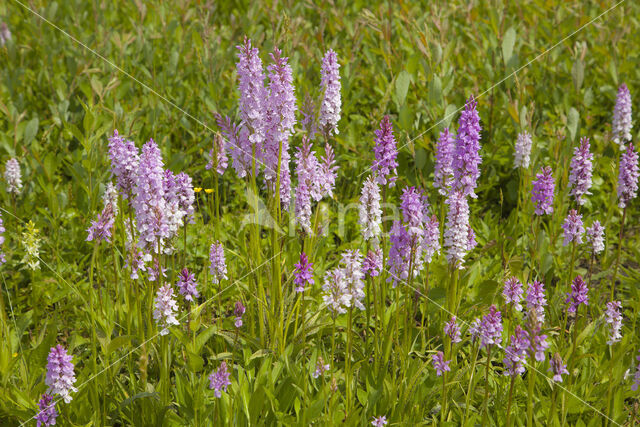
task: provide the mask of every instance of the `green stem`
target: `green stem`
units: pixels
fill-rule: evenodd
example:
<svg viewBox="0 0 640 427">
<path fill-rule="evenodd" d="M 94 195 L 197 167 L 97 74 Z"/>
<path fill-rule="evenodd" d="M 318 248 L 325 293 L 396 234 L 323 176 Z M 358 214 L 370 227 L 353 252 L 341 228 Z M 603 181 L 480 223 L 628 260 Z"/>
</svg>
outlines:
<svg viewBox="0 0 640 427">
<path fill-rule="evenodd" d="M 476 368 L 477 359 L 479 354 L 480 349 L 479 344 L 476 349 L 472 365 L 471 366 L 471 372 L 469 381 L 467 389 L 467 392 L 465 400 L 465 412 L 462 425 L 465 426 L 467 421 L 468 417 L 470 402 L 470 398 L 473 393 L 474 385 L 475 385 L 474 380 L 474 376 Z"/>
<path fill-rule="evenodd" d="M 265 289 L 262 284 L 262 275 L 257 272 L 256 267 L 260 265 L 261 257 L 261 252 L 259 236 L 260 233 L 258 196 L 256 182 L 256 172 L 255 145 L 252 148 L 252 173 L 250 179 L 250 185 L 254 198 L 253 204 L 255 211 L 254 223 L 250 230 L 250 242 L 253 265 L 252 268 L 256 271 L 254 277 L 258 296 L 263 303 L 258 305 L 257 309 L 258 315 L 258 320 L 260 335 L 260 341 L 263 346 L 266 345 L 264 318 L 264 307 L 270 306 L 266 299 Z"/>
<path fill-rule="evenodd" d="M 429 269 L 430 263 L 427 263 L 425 270 L 425 276 L 424 293 L 423 297 L 424 301 L 424 305 L 422 314 L 421 319 L 422 344 L 422 348 L 426 347 L 426 342 L 429 338 L 425 338 L 427 326 L 426 325 L 428 314 L 428 305 L 429 301 L 428 297 L 429 291 Z"/>
<path fill-rule="evenodd" d="M 535 362 L 533 358 L 531 361 L 530 368 L 528 374 L 529 378 L 528 379 L 528 397 L 529 395 L 527 406 L 527 426 L 530 427 L 534 426 L 533 421 L 534 392 L 536 371 L 535 368 Z"/>
<path fill-rule="evenodd" d="M 90 289 L 89 288 L 90 314 L 92 327 L 91 328 L 91 343 L 92 353 L 91 357 L 92 361 L 93 374 L 97 376 L 97 352 L 96 323 L 95 318 L 96 314 L 95 307 L 95 292 L 93 282 L 95 263 L 99 247 L 99 242 L 95 242 L 90 267 L 89 279 Z M 96 408 L 100 408 L 99 400 L 97 390 L 93 394 L 94 406 Z"/>
<path fill-rule="evenodd" d="M 277 295 L 278 301 L 279 325 L 278 330 L 280 334 L 280 352 L 283 353 L 286 347 L 286 337 L 284 333 L 284 299 L 283 290 L 281 284 L 281 265 L 279 251 L 278 227 L 280 223 L 280 207 L 281 209 L 280 188 L 281 165 L 282 157 L 282 141 L 280 141 L 279 146 L 277 170 L 276 182 L 274 190 L 274 215 L 273 215 L 275 223 L 272 230 L 272 245 L 273 277 L 272 282 L 275 289 L 274 295 Z M 275 309 L 276 304 L 273 305 Z"/>
<path fill-rule="evenodd" d="M 515 375 L 511 375 L 510 385 L 509 389 L 508 406 L 507 404 L 506 427 L 510 427 L 511 423 L 511 409 L 513 392 L 514 384 L 516 376 Z"/>
<path fill-rule="evenodd" d="M 611 362 L 609 368 L 609 381 L 606 404 L 606 414 L 605 427 L 608 426 L 610 417 L 611 409 L 611 403 L 613 391 L 613 344 L 609 346 Z"/>
<path fill-rule="evenodd" d="M 576 242 L 574 239 L 572 242 L 572 248 L 570 266 L 569 274 L 567 283 L 568 283 L 569 287 L 570 285 L 573 277 L 574 265 L 576 249 Z"/>
<path fill-rule="evenodd" d="M 552 399 L 551 408 L 547 421 L 547 425 L 552 425 L 552 423 L 555 417 L 556 407 L 557 392 L 557 388 L 553 385 L 552 395 Z"/>
<path fill-rule="evenodd" d="M 345 370 L 345 376 L 346 394 L 347 404 L 345 408 L 345 420 L 348 413 L 351 408 L 352 392 L 351 385 L 352 381 L 351 364 L 352 335 L 352 326 L 353 306 L 350 306 L 348 315 L 347 338 L 347 350 L 345 356 L 346 369 Z"/>
<path fill-rule="evenodd" d="M 484 406 L 482 416 L 482 425 L 487 425 L 486 422 L 489 392 L 489 386 L 488 381 L 490 366 L 491 355 L 492 345 L 488 346 L 488 351 L 485 369 L 485 385 Z"/>
<path fill-rule="evenodd" d="M 413 275 L 415 251 L 415 244 L 412 242 L 410 252 L 409 275 L 408 285 L 405 294 L 405 309 L 406 315 L 404 316 L 404 340 L 405 348 L 404 355 L 407 360 L 411 349 L 411 335 L 410 333 L 412 321 L 411 317 L 413 313 L 411 300 L 413 300 L 411 296 L 413 289 L 412 280 L 413 282 Z"/>
<path fill-rule="evenodd" d="M 627 209 L 626 206 L 623 210 L 623 215 L 621 221 L 619 236 L 617 252 L 616 261 L 615 265 L 614 272 L 611 283 L 611 301 L 613 301 L 615 296 L 615 283 L 621 254 L 621 250 L 623 241 L 622 239 L 625 220 L 626 216 Z"/>
<path fill-rule="evenodd" d="M 442 393 L 441 414 L 441 423 L 444 423 L 446 421 L 447 403 L 447 395 L 446 378 L 447 372 L 445 371 L 443 372 L 442 373 Z"/>
</svg>

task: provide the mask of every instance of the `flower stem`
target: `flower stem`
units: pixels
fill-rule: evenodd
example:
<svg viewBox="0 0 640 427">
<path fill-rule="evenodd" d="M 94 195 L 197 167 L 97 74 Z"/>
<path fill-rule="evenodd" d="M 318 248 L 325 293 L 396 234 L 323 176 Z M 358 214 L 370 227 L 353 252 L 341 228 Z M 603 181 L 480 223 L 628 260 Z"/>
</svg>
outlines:
<svg viewBox="0 0 640 427">
<path fill-rule="evenodd" d="M 446 375 L 447 375 L 446 371 L 442 371 L 442 393 L 441 414 L 441 423 L 444 423 L 446 419 L 447 405 L 446 406 L 447 400 Z"/>
<path fill-rule="evenodd" d="M 534 426 L 533 421 L 534 391 L 536 371 L 535 370 L 535 361 L 532 359 L 530 367 L 528 374 L 529 378 L 528 379 L 528 392 L 527 415 L 527 426 L 530 427 Z"/>
<path fill-rule="evenodd" d="M 615 265 L 614 272 L 611 283 L 611 301 L 615 300 L 614 299 L 615 293 L 615 285 L 618 268 L 621 254 L 621 250 L 623 241 L 622 239 L 624 226 L 626 215 L 627 208 L 625 207 L 623 210 L 623 215 L 621 221 L 619 236 L 617 252 L 616 261 Z"/>
<path fill-rule="evenodd" d="M 480 350 L 479 346 L 476 346 L 476 350 L 474 356 L 473 362 L 471 366 L 471 372 L 465 400 L 465 412 L 462 425 L 466 425 L 467 420 L 469 411 L 469 402 L 470 398 L 473 393 L 474 383 L 474 377 L 476 366 L 478 356 Z"/>
<path fill-rule="evenodd" d="M 515 375 L 511 375 L 510 385 L 509 389 L 509 393 L 507 409 L 506 420 L 506 427 L 510 427 L 511 423 L 511 409 L 513 392 L 514 384 L 516 376 Z"/>
<path fill-rule="evenodd" d="M 351 407 L 352 393 L 351 384 L 352 380 L 351 363 L 352 334 L 352 326 L 353 306 L 350 306 L 348 315 L 347 338 L 347 350 L 345 356 L 346 369 L 345 370 L 345 376 L 346 394 L 347 404 L 345 408 L 345 419 L 347 418 L 347 414 Z"/>
<path fill-rule="evenodd" d="M 551 410 L 549 411 L 549 415 L 547 421 L 547 425 L 552 425 L 552 422 L 555 417 L 556 406 L 557 394 L 557 389 L 554 385 L 553 388 L 552 393 L 552 397 Z"/>
<path fill-rule="evenodd" d="M 487 408 L 488 404 L 489 390 L 489 386 L 488 381 L 490 366 L 491 355 L 492 345 L 488 346 L 488 351 L 485 369 L 485 385 L 484 406 L 482 416 L 482 425 L 486 425 Z"/>
</svg>

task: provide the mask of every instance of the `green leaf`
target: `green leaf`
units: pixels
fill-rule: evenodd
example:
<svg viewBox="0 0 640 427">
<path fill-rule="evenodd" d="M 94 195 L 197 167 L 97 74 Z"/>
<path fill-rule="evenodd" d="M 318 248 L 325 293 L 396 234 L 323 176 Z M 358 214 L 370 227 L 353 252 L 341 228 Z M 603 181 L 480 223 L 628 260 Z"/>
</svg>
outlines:
<svg viewBox="0 0 640 427">
<path fill-rule="evenodd" d="M 405 69 L 397 76 L 395 85 L 396 87 L 396 96 L 398 103 L 400 106 L 404 105 L 409 86 L 411 79 L 410 75 Z"/>
<path fill-rule="evenodd" d="M 515 43 L 516 37 L 516 30 L 512 27 L 505 32 L 502 42 L 502 48 L 503 58 L 505 67 L 513 55 L 513 51 Z"/>
<path fill-rule="evenodd" d="M 570 136 L 571 141 L 574 140 L 577 133 L 579 122 L 579 117 L 580 119 L 579 112 L 573 107 L 571 107 L 568 114 L 567 126 Z"/>
<path fill-rule="evenodd" d="M 107 346 L 107 354 L 111 354 L 112 353 L 116 350 L 122 347 L 128 343 L 132 340 L 133 336 L 128 335 L 126 336 L 119 336 L 110 341 L 108 345 Z"/>
<path fill-rule="evenodd" d="M 204 365 L 204 361 L 202 357 L 187 350 L 186 353 L 188 361 L 188 364 L 190 368 L 193 372 L 200 372 L 202 369 Z"/>
<path fill-rule="evenodd" d="M 440 124 L 440 129 L 442 129 L 446 127 L 449 127 L 456 115 L 457 107 L 452 104 L 448 104 L 445 110 L 445 113 Z"/>
<path fill-rule="evenodd" d="M 31 143 L 34 139 L 37 133 L 39 126 L 39 122 L 38 118 L 34 118 L 28 122 L 25 128 L 23 139 L 25 145 L 27 145 Z"/>
<path fill-rule="evenodd" d="M 579 91 L 583 83 L 584 77 L 584 64 L 581 59 L 576 59 L 573 64 L 572 69 L 572 77 L 574 85 L 576 91 Z"/>
<path fill-rule="evenodd" d="M 442 103 L 442 82 L 439 76 L 435 75 L 429 84 L 429 100 L 432 104 L 439 105 Z"/>
</svg>

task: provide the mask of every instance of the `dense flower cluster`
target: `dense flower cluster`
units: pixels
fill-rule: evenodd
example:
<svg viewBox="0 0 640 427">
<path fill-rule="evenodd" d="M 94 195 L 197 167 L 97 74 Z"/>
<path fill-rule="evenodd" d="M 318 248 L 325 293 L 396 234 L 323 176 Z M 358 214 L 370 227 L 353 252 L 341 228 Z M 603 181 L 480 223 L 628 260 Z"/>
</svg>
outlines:
<svg viewBox="0 0 640 427">
<path fill-rule="evenodd" d="M 640 173 L 638 161 L 638 155 L 635 151 L 633 144 L 629 142 L 628 149 L 621 156 L 619 167 L 619 174 L 617 192 L 619 200 L 619 208 L 625 208 L 629 203 L 629 202 L 637 196 L 638 186 L 638 180 L 640 176 Z"/>
<path fill-rule="evenodd" d="M 295 264 L 294 277 L 294 284 L 296 285 L 295 292 L 304 292 L 306 285 L 314 285 L 313 272 L 313 263 L 309 262 L 306 254 L 303 251 L 300 255 L 300 263 Z"/>
<path fill-rule="evenodd" d="M 522 311 L 522 306 L 521 302 L 523 298 L 524 293 L 522 284 L 517 278 L 513 277 L 509 277 L 505 282 L 503 290 L 503 295 L 505 299 L 505 303 L 509 304 L 513 304 L 513 308 L 517 311 Z"/>
<path fill-rule="evenodd" d="M 413 237 L 419 236 L 423 234 L 423 227 L 427 214 L 428 205 L 426 195 L 422 190 L 417 189 L 414 187 L 405 187 L 402 193 L 400 206 L 404 222 L 406 226 L 408 233 Z"/>
<path fill-rule="evenodd" d="M 592 224 L 592 226 L 586 229 L 587 240 L 591 245 L 591 249 L 593 254 L 597 254 L 603 251 L 605 247 L 604 242 L 604 232 L 605 230 L 598 220 L 595 220 Z"/>
<path fill-rule="evenodd" d="M 532 137 L 526 130 L 519 134 L 516 141 L 514 157 L 514 168 L 518 168 L 527 169 L 530 164 L 530 156 L 532 145 Z"/>
<path fill-rule="evenodd" d="M 545 313 L 544 308 L 547 303 L 545 295 L 545 291 L 544 284 L 541 282 L 536 280 L 528 285 L 526 297 L 527 312 L 535 312 L 537 320 L 544 323 L 545 317 Z"/>
<path fill-rule="evenodd" d="M 633 128 L 632 117 L 632 105 L 630 93 L 628 87 L 623 83 L 619 88 L 614 109 L 612 127 L 613 139 L 615 143 L 619 145 L 621 150 L 625 151 L 625 142 L 631 141 L 632 137 L 631 130 Z"/>
<path fill-rule="evenodd" d="M 231 154 L 232 165 L 239 177 L 242 178 L 246 177 L 248 173 L 252 173 L 252 158 L 255 158 L 250 142 L 247 128 L 241 124 L 239 125 L 233 122 L 228 116 L 224 117 L 217 113 L 213 113 L 219 128 L 223 137 L 223 143 L 226 153 Z M 258 160 L 255 165 L 257 170 L 260 165 Z M 223 160 L 219 159 L 219 166 L 222 165 Z M 228 164 L 225 153 L 225 158 L 224 163 Z M 212 156 L 211 167 L 213 167 L 213 154 Z M 214 140 L 214 150 L 216 147 Z M 256 150 L 255 155 L 259 153 Z"/>
<path fill-rule="evenodd" d="M 230 132 L 231 125 L 222 131 L 228 135 L 238 135 L 229 139 L 230 144 L 229 149 L 233 162 L 233 167 L 241 178 L 253 172 L 254 160 L 256 173 L 263 164 L 262 153 L 266 136 L 267 118 L 267 89 L 264 82 L 266 77 L 264 71 L 258 48 L 252 47 L 251 39 L 245 38 L 244 43 L 238 46 L 238 60 L 236 67 L 238 78 L 238 87 L 240 94 L 239 105 L 241 124 L 238 133 Z"/>
<path fill-rule="evenodd" d="M 280 50 L 276 48 L 271 56 L 273 62 L 267 68 L 269 76 L 266 123 L 266 137 L 264 145 L 265 179 L 267 187 L 274 191 L 279 191 L 281 204 L 285 210 L 289 208 L 290 196 L 290 169 L 289 164 L 290 158 L 288 142 L 296 122 L 295 113 L 297 109 L 293 83 L 292 70 L 287 58 L 282 56 Z M 278 170 L 280 170 L 279 183 L 278 180 Z M 275 188 L 277 182 L 280 189 Z"/>
<path fill-rule="evenodd" d="M 44 426 L 49 426 L 56 425 L 56 420 L 58 415 L 53 398 L 51 395 L 44 393 L 38 403 L 39 411 L 34 418 L 37 422 L 37 427 Z"/>
<path fill-rule="evenodd" d="M 156 143 L 151 140 L 143 146 L 138 169 L 136 184 L 133 192 L 134 196 L 133 205 L 136 216 L 136 222 L 139 240 L 138 245 L 142 251 L 159 253 L 163 251 L 165 241 L 170 235 L 169 213 L 165 199 L 164 182 L 164 174 L 162 155 Z"/>
<path fill-rule="evenodd" d="M 424 262 L 429 263 L 431 262 L 434 255 L 440 251 L 440 236 L 439 223 L 436 215 L 433 215 L 424 222 L 424 230 L 423 237 L 421 241 L 421 249 Z"/>
<path fill-rule="evenodd" d="M 446 256 L 448 262 L 455 265 L 459 268 L 463 267 L 464 258 L 469 249 L 470 226 L 469 223 L 469 208 L 467 199 L 462 192 L 455 191 L 451 191 L 446 202 L 449 207 L 446 228 L 444 234 L 444 245 L 447 249 Z"/>
<path fill-rule="evenodd" d="M 321 70 L 321 85 L 324 91 L 324 95 L 320 109 L 319 122 L 320 127 L 327 136 L 333 133 L 338 134 L 339 130 L 337 124 L 340 119 L 341 105 L 341 97 L 340 93 L 341 87 L 339 69 L 339 65 L 336 52 L 329 48 L 323 59 Z"/>
<path fill-rule="evenodd" d="M 325 148 L 325 156 L 319 161 L 316 156 L 309 138 L 303 136 L 302 141 L 302 145 L 298 148 L 296 158 L 296 174 L 298 179 L 298 183 L 295 189 L 295 215 L 296 221 L 304 230 L 308 234 L 312 234 L 311 225 L 311 204 L 312 200 L 317 202 L 321 200 L 326 196 L 332 196 L 332 191 L 335 184 L 336 172 L 337 167 L 334 164 L 333 152 L 328 143 Z"/>
<path fill-rule="evenodd" d="M 221 134 L 216 134 L 213 139 L 213 146 L 209 152 L 210 159 L 206 166 L 205 165 L 206 170 L 210 170 L 214 168 L 219 175 L 223 174 L 228 166 L 227 149 L 227 140 L 220 135 Z"/>
<path fill-rule="evenodd" d="M 572 209 L 569 213 L 562 225 L 564 232 L 564 240 L 563 245 L 566 246 L 573 241 L 577 244 L 583 243 L 582 242 L 583 235 L 585 231 L 582 220 L 582 215 L 577 213 L 577 211 Z"/>
<path fill-rule="evenodd" d="M 456 316 L 452 316 L 452 317 L 449 321 L 445 323 L 444 329 L 444 333 L 450 337 L 452 343 L 456 343 L 461 342 L 461 334 L 460 329 L 458 325 Z"/>
<path fill-rule="evenodd" d="M 436 372 L 437 376 L 441 376 L 445 372 L 450 370 L 450 366 L 451 361 L 445 361 L 443 352 L 439 351 L 432 356 L 432 364 Z"/>
<path fill-rule="evenodd" d="M 529 336 L 527 332 L 518 325 L 516 325 L 514 333 L 511 337 L 509 345 L 505 348 L 505 355 L 503 360 L 505 367 L 504 376 L 510 375 L 513 376 L 519 375 L 525 372 L 523 364 L 526 358 L 527 351 L 529 347 Z"/>
<path fill-rule="evenodd" d="M 361 310 L 366 309 L 363 303 L 365 295 L 364 290 L 365 285 L 363 280 L 364 278 L 364 274 L 362 270 L 362 256 L 358 250 L 347 250 L 342 255 L 342 259 L 341 261 L 344 267 L 345 277 L 347 283 L 348 291 L 351 295 L 351 300 L 355 307 Z"/>
<path fill-rule="evenodd" d="M 569 186 L 572 188 L 570 194 L 575 198 L 578 205 L 583 205 L 586 200 L 583 196 L 590 194 L 589 189 L 592 183 L 593 155 L 590 151 L 589 138 L 583 137 L 580 142 L 580 145 L 574 149 L 574 154 L 570 165 Z"/>
<path fill-rule="evenodd" d="M 380 204 L 380 189 L 378 185 L 372 177 L 368 177 L 366 181 L 364 182 L 360 199 L 359 214 L 359 223 L 362 229 L 363 238 L 366 240 L 373 239 L 377 239 L 382 230 L 381 225 L 381 220 L 382 212 Z"/>
<path fill-rule="evenodd" d="M 214 396 L 219 399 L 222 395 L 222 391 L 227 391 L 227 387 L 231 385 L 230 378 L 231 373 L 228 371 L 227 366 L 225 361 L 223 361 L 217 370 L 213 371 L 208 378 L 210 382 L 209 388 L 214 390 Z"/>
<path fill-rule="evenodd" d="M 118 212 L 117 195 L 117 191 L 114 185 L 110 182 L 107 186 L 104 193 L 103 198 L 104 207 L 97 219 L 93 221 L 87 231 L 88 235 L 86 240 L 91 241 L 95 240 L 100 241 L 105 241 L 110 242 L 112 229 Z"/>
<path fill-rule="evenodd" d="M 170 284 L 168 283 L 158 289 L 154 303 L 153 317 L 160 330 L 159 335 L 167 335 L 169 331 L 167 328 L 173 325 L 178 325 L 179 323 L 175 316 L 178 308 L 175 300 L 173 296 L 173 290 Z"/>
<path fill-rule="evenodd" d="M 397 178 L 397 169 L 398 165 L 397 158 L 397 148 L 392 125 L 389 116 L 384 116 L 380 124 L 380 129 L 375 131 L 375 145 L 374 149 L 375 159 L 372 165 L 371 169 L 377 183 L 383 186 L 393 187 Z"/>
<path fill-rule="evenodd" d="M 546 166 L 536 175 L 536 179 L 533 181 L 532 200 L 535 204 L 535 214 L 540 215 L 553 213 L 553 205 L 555 181 L 553 177 L 551 167 Z"/>
<path fill-rule="evenodd" d="M 436 159 L 434 169 L 434 186 L 442 196 L 446 196 L 453 182 L 453 160 L 455 148 L 455 141 L 448 128 L 445 128 L 440 134 L 435 155 Z"/>
<path fill-rule="evenodd" d="M 541 333 L 542 326 L 542 322 L 538 319 L 536 310 L 532 309 L 529 313 L 527 319 L 527 324 L 529 339 L 529 343 L 528 352 L 530 357 L 540 362 L 545 360 L 545 353 L 549 346 L 547 339 L 547 335 Z"/>
<path fill-rule="evenodd" d="M 610 328 L 609 339 L 606 343 L 610 345 L 620 341 L 622 337 L 621 332 L 622 325 L 621 302 L 619 301 L 611 301 L 606 304 L 606 310 L 605 314 L 606 322 Z"/>
<path fill-rule="evenodd" d="M 387 260 L 387 264 L 389 267 L 389 276 L 386 281 L 392 281 L 394 288 L 399 281 L 406 281 L 409 276 L 409 269 L 410 259 L 413 251 L 412 246 L 413 240 L 405 228 L 400 221 L 394 221 L 389 234 L 389 240 L 391 244 Z"/>
<path fill-rule="evenodd" d="M 12 193 L 17 195 L 21 190 L 23 185 L 22 182 L 20 166 L 16 158 L 12 158 L 7 161 L 5 165 L 5 169 L 4 178 L 7 184 L 7 192 Z"/>
<path fill-rule="evenodd" d="M 347 309 L 351 306 L 352 295 L 349 291 L 349 285 L 343 269 L 339 268 L 335 268 L 326 272 L 322 288 L 323 290 L 323 300 L 324 302 L 334 314 L 346 313 Z"/>
<path fill-rule="evenodd" d="M 382 269 L 382 264 L 383 260 L 381 247 L 374 250 L 370 250 L 367 254 L 363 261 L 363 273 L 372 277 L 377 277 Z"/>
<path fill-rule="evenodd" d="M 174 226 L 171 230 L 174 234 L 177 230 L 177 228 L 187 223 L 193 223 L 195 195 L 192 183 L 192 179 L 188 174 L 181 172 L 174 177 L 170 170 L 165 170 L 165 196 L 168 209 L 173 209 L 176 211 L 169 215 Z"/>
<path fill-rule="evenodd" d="M 132 195 L 136 184 L 140 158 L 138 150 L 133 141 L 127 140 L 120 136 L 116 128 L 112 137 L 109 138 L 108 150 L 111 163 L 111 174 L 116 177 L 116 184 L 120 192 L 125 199 Z"/>
<path fill-rule="evenodd" d="M 322 197 L 333 197 L 333 190 L 335 186 L 335 181 L 337 177 L 337 170 L 338 168 L 335 163 L 335 155 L 332 148 L 329 144 L 325 144 L 325 152 L 321 159 L 320 168 L 321 173 L 319 175 L 320 185 L 319 187 L 322 193 Z"/>
<path fill-rule="evenodd" d="M 227 269 L 223 246 L 219 241 L 218 241 L 210 245 L 209 261 L 210 259 L 210 273 L 214 284 L 218 284 L 222 280 L 228 279 L 227 274 Z"/>
<path fill-rule="evenodd" d="M 185 266 L 182 270 L 178 276 L 177 286 L 181 295 L 183 295 L 186 301 L 195 301 L 195 299 L 199 297 L 199 293 L 197 289 L 197 284 L 195 280 L 195 275 L 188 270 Z"/>
<path fill-rule="evenodd" d="M 454 179 L 453 184 L 454 189 L 473 198 L 477 197 L 474 191 L 477 185 L 477 181 L 480 175 L 479 165 L 481 164 L 482 160 L 479 152 L 481 148 L 479 141 L 481 128 L 479 115 L 477 111 L 477 103 L 472 95 L 467 101 L 464 109 L 460 117 L 452 166 L 453 166 Z"/>
<path fill-rule="evenodd" d="M 588 288 L 586 283 L 580 275 L 576 276 L 571 285 L 571 292 L 567 294 L 567 298 L 564 302 L 569 305 L 567 309 L 569 313 L 576 313 L 576 312 L 580 305 L 588 305 Z"/>
<path fill-rule="evenodd" d="M 490 308 L 489 313 L 484 316 L 480 322 L 479 327 L 480 347 L 482 348 L 489 347 L 493 345 L 500 345 L 502 341 L 502 331 L 503 329 L 501 312 L 497 310 L 496 305 L 491 305 Z"/>
<path fill-rule="evenodd" d="M 68 354 L 66 349 L 59 344 L 51 348 L 47 360 L 47 371 L 45 383 L 48 387 L 48 392 L 52 395 L 60 395 L 67 404 L 72 400 L 70 392 L 77 392 L 77 390 L 73 385 L 76 381 L 73 363 L 71 361 L 73 356 Z"/>
</svg>

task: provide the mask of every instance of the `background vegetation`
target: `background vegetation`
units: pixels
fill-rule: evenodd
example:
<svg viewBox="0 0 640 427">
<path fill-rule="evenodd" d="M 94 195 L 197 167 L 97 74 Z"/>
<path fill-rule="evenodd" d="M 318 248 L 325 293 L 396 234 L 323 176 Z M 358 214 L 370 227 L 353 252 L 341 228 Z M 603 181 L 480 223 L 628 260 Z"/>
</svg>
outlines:
<svg viewBox="0 0 640 427">
<path fill-rule="evenodd" d="M 321 305 L 320 286 L 324 272 L 336 265 L 343 250 L 363 247 L 355 214 L 347 216 L 346 233 L 338 233 L 338 204 L 356 203 L 373 157 L 374 130 L 385 113 L 391 115 L 400 149 L 399 188 L 389 199 L 396 202 L 404 184 L 425 187 L 435 208 L 442 202 L 432 186 L 435 141 L 444 126 L 456 128 L 457 110 L 474 93 L 482 122 L 482 172 L 471 214 L 479 245 L 470 255 L 460 281 L 464 298 L 458 316 L 467 322 L 484 313 L 490 303 L 503 304 L 500 295 L 506 270 L 526 280 L 530 276 L 527 228 L 534 208 L 516 209 L 520 177 L 512 165 L 515 136 L 527 128 L 534 136 L 531 173 L 551 164 L 557 181 L 556 212 L 540 233 L 541 272 L 549 290 L 551 351 L 567 352 L 560 338 L 569 251 L 557 236 L 568 208 L 568 162 L 580 137 L 589 136 L 594 154 L 594 184 L 583 212 L 587 225 L 597 218 L 606 226 L 606 250 L 594 267 L 593 292 L 569 388 L 580 400 L 566 393 L 561 406 L 569 424 L 598 426 L 606 421 L 596 410 L 609 413 L 617 424 L 638 418 L 638 395 L 624 378 L 640 347 L 636 324 L 640 302 L 640 250 L 638 200 L 631 204 L 622 241 L 617 240 L 621 215 L 616 196 L 618 150 L 609 135 L 617 87 L 625 81 L 632 95 L 636 125 L 640 87 L 640 4 L 628 0 L 570 36 L 616 3 L 600 1 L 555 2 L 551 1 L 393 2 L 378 4 L 361 1 L 312 2 L 82 1 L 8 1 L 0 3 L 0 18 L 12 32 L 12 40 L 0 49 L 0 159 L 19 158 L 25 185 L 21 196 L 13 198 L 0 186 L 7 263 L 2 266 L 2 344 L 0 348 L 0 424 L 17 425 L 33 417 L 44 386 L 47 353 L 55 343 L 63 343 L 74 356 L 79 388 L 72 403 L 60 408 L 59 424 L 191 425 L 195 423 L 251 424 L 368 423 L 373 416 L 386 415 L 391 424 L 439 423 L 441 380 L 431 368 L 429 355 L 440 346 L 444 316 L 433 303 L 424 344 L 418 340 L 399 369 L 390 331 L 385 363 L 369 363 L 373 343 L 365 333 L 354 342 L 355 400 L 348 407 L 344 395 L 345 315 L 337 318 L 336 392 L 329 379 L 312 379 L 316 358 L 331 349 L 332 317 Z M 196 274 L 207 302 L 199 307 L 195 341 L 181 328 L 169 335 L 173 371 L 170 404 L 158 396 L 161 340 L 142 346 L 145 332 L 126 329 L 129 308 L 116 299 L 115 290 L 130 285 L 112 268 L 122 266 L 121 256 L 106 245 L 98 253 L 98 269 L 89 276 L 94 244 L 86 241 L 86 229 L 102 206 L 101 196 L 110 177 L 106 138 L 116 129 L 141 145 L 152 137 L 163 150 L 166 167 L 192 175 L 195 187 L 214 188 L 213 174 L 204 168 L 216 128 L 213 112 L 237 116 L 236 49 L 246 34 L 260 49 L 264 61 L 276 45 L 290 58 L 298 100 L 320 96 L 320 61 L 327 48 L 335 49 L 341 65 L 343 109 L 339 135 L 332 141 L 340 169 L 334 199 L 323 202 L 331 224 L 326 236 L 319 238 L 310 255 L 316 272 L 303 335 L 291 336 L 282 352 L 251 334 L 251 326 L 234 337 L 232 309 L 236 299 L 244 300 L 248 313 L 258 310 L 250 279 L 252 253 L 237 219 L 251 211 L 244 196 L 246 184 L 230 170 L 220 179 L 221 221 L 219 238 L 225 246 L 231 279 L 221 293 L 204 283 L 213 231 L 210 192 L 198 192 L 197 225 L 189 229 L 185 261 Z M 458 425 L 464 416 L 473 352 L 467 338 L 459 349 L 449 392 L 450 422 Z M 618 289 L 624 315 L 623 340 L 610 352 L 603 315 L 619 243 L 623 243 Z M 535 401 L 535 418 L 542 424 L 550 411 L 551 382 L 539 376 L 535 395 L 528 397 L 524 380 L 516 384 L 515 413 L 524 416 L 528 398 Z M 489 420 L 503 425 L 509 380 L 499 374 L 499 357 L 490 382 Z M 32 220 L 42 237 L 40 271 L 31 271 L 23 262 L 22 230 Z M 207 388 L 206 376 L 224 359 L 235 363 L 230 391 L 217 401 Z M 445 259 L 441 254 L 431 272 L 433 302 L 443 305 L 448 278 Z M 283 273 L 289 280 L 300 250 L 296 235 L 284 238 Z M 485 385 L 478 379 L 468 424 L 479 423 Z M 589 256 L 585 248 L 579 252 L 576 272 L 586 275 Z M 613 386 L 612 409 L 604 398 Z M 403 307 L 391 303 L 388 316 Z M 291 140 L 294 147 L 300 145 L 300 133 Z M 174 284 L 177 267 L 167 273 Z M 212 319 L 229 315 L 222 325 Z"/>
</svg>

